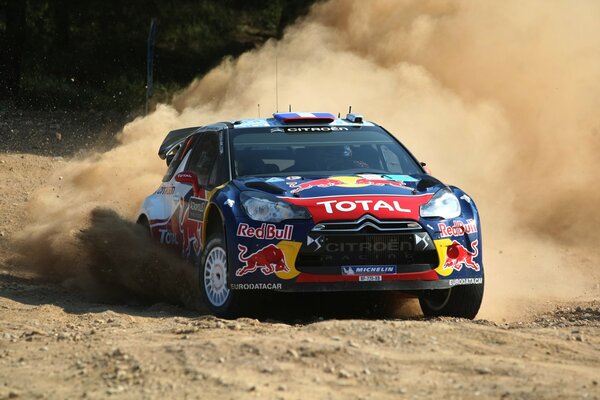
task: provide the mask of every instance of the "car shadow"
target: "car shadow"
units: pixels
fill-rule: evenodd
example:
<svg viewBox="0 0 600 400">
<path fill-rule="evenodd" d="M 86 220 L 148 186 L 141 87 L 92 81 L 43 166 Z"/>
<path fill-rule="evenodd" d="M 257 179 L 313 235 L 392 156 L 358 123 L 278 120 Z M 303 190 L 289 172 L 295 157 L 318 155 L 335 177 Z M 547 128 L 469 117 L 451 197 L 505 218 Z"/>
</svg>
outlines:
<svg viewBox="0 0 600 400">
<path fill-rule="evenodd" d="M 423 320 L 416 300 L 399 293 L 385 292 L 296 293 L 261 292 L 248 297 L 247 309 L 237 317 L 258 319 L 263 322 L 272 322 L 296 325 L 304 325 L 326 320 L 339 320 L 350 319 L 373 320 L 386 319 Z M 0 296 L 21 304 L 36 307 L 47 305 L 53 305 L 70 314 L 104 313 L 108 311 L 128 315 L 152 318 L 179 317 L 194 318 L 212 315 L 204 304 L 193 306 L 168 298 L 143 296 L 138 293 L 120 290 L 109 293 L 104 289 L 100 291 L 85 290 L 71 282 L 58 283 L 39 276 L 17 276 L 11 271 L 0 272 Z"/>
<path fill-rule="evenodd" d="M 261 320 L 273 320 L 286 323 L 295 324 L 311 323 L 316 321 L 332 319 L 422 319 L 422 313 L 416 299 L 403 293 L 389 291 L 385 292 L 374 292 L 354 291 L 352 292 L 283 293 L 273 292 L 265 293 L 260 297 L 250 301 L 251 307 L 245 314 L 250 315 Z"/>
<path fill-rule="evenodd" d="M 40 277 L 23 277 L 13 275 L 12 271 L 2 271 L 0 275 L 0 296 L 20 304 L 35 307 L 47 305 L 53 305 L 60 308 L 66 313 L 73 314 L 102 313 L 108 311 L 136 316 L 164 318 L 165 316 L 182 317 L 195 317 L 208 314 L 204 311 L 190 308 L 177 303 L 159 302 L 132 294 L 125 296 L 121 295 L 111 298 L 104 293 L 97 293 L 74 286 L 68 283 L 59 283 Z"/>
<path fill-rule="evenodd" d="M 88 225 L 76 235 L 77 246 L 46 246 L 38 239 L 35 248 L 29 243 L 14 246 L 22 252 L 19 257 L 9 261 L 12 267 L 8 273 L 0 273 L 0 295 L 20 303 L 36 306 L 52 303 L 67 312 L 77 314 L 110 311 L 148 317 L 182 316 L 196 317 L 210 314 L 207 307 L 202 303 L 196 271 L 177 255 L 153 242 L 144 227 L 126 220 L 113 210 L 98 208 L 91 212 Z M 292 324 L 309 323 L 323 319 L 348 319 L 419 318 L 420 308 L 404 295 L 394 292 L 285 293 L 283 292 L 244 292 L 247 307 L 240 316 Z M 60 254 L 64 247 L 78 254 Z"/>
<path fill-rule="evenodd" d="M 6 247 L 16 254 L 6 261 L 4 266 L 0 265 L 0 295 L 23 303 L 36 305 L 53 303 L 68 312 L 80 313 L 109 308 L 115 310 L 125 305 L 124 312 L 149 314 L 164 314 L 165 309 L 176 314 L 193 312 L 204 315 L 207 309 L 198 301 L 200 297 L 193 268 L 176 255 L 153 242 L 145 228 L 125 219 L 112 209 L 97 208 L 91 211 L 88 222 L 84 228 L 77 232 L 72 242 L 64 243 L 66 235 L 57 226 L 50 230 L 32 231 L 31 235 L 10 243 L 2 243 L 2 247 Z"/>
</svg>

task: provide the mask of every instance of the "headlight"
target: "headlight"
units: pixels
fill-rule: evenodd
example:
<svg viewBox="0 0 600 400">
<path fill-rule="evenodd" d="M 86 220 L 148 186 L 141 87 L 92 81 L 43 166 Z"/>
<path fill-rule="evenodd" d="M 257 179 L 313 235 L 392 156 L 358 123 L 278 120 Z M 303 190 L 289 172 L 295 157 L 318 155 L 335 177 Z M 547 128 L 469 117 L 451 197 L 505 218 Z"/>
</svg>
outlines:
<svg viewBox="0 0 600 400">
<path fill-rule="evenodd" d="M 259 192 L 249 191 L 240 193 L 240 197 L 242 208 L 250 218 L 256 221 L 267 222 L 280 222 L 289 219 L 310 219 L 311 216 L 307 209 L 289 203 L 267 194 Z"/>
<path fill-rule="evenodd" d="M 461 213 L 461 209 L 459 201 L 457 198 L 449 188 L 443 188 L 438 191 L 431 199 L 429 202 L 420 207 L 420 213 L 421 217 L 440 217 L 444 219 L 449 219 L 458 217 Z"/>
</svg>

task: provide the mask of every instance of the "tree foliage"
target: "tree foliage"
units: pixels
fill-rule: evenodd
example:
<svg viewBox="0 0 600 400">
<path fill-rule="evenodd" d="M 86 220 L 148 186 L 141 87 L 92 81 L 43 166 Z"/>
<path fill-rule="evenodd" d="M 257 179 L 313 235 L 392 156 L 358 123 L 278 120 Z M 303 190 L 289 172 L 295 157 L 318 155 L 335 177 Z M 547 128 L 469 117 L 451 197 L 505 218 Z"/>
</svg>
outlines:
<svg viewBox="0 0 600 400">
<path fill-rule="evenodd" d="M 64 107 L 130 108 L 140 105 L 144 101 L 146 66 L 146 44 L 151 18 L 157 18 L 157 29 L 154 76 L 158 94 L 164 96 L 214 66 L 226 55 L 236 55 L 272 37 L 280 36 L 284 27 L 306 11 L 314 0 L 170 0 L 90 0 L 83 2 L 72 0 L 0 0 L 0 97 L 26 105 Z"/>
</svg>

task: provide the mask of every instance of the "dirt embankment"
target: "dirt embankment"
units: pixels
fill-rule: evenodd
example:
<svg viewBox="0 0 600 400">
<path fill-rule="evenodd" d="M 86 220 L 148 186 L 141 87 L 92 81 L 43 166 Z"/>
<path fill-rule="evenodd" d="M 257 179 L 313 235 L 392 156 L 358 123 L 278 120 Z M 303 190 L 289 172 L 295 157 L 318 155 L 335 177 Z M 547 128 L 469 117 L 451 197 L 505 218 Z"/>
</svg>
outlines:
<svg viewBox="0 0 600 400">
<path fill-rule="evenodd" d="M 388 319 L 376 319 L 366 316 L 361 319 L 318 318 L 299 313 L 303 299 L 284 302 L 284 314 L 256 319 L 222 320 L 206 315 L 201 311 L 183 308 L 163 302 L 153 303 L 144 298 L 91 293 L 72 288 L 68 281 L 53 283 L 34 276 L 16 255 L 12 238 L 21 230 L 32 191 L 50 181 L 62 179 L 54 173 L 67 161 L 58 153 L 42 155 L 10 152 L 0 154 L 0 179 L 3 195 L 0 202 L 0 398 L 268 398 L 279 399 L 334 398 L 355 399 L 482 398 L 529 399 L 552 398 L 599 398 L 600 342 L 600 301 L 550 303 L 518 322 L 469 321 L 449 319 L 425 320 L 418 316 Z M 85 230 L 79 240 L 95 236 L 93 231 Z M 109 213 L 100 215 L 100 220 L 112 217 Z M 51 137 L 53 130 L 41 127 Z M 100 244 L 95 250 L 108 250 Z"/>
</svg>

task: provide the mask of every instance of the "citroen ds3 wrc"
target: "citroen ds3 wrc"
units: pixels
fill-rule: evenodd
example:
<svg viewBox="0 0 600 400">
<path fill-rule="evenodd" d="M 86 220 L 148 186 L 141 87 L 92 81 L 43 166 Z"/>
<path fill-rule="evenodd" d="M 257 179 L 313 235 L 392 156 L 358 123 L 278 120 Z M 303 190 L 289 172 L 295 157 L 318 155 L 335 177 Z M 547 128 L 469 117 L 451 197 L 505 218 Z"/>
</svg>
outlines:
<svg viewBox="0 0 600 400">
<path fill-rule="evenodd" d="M 387 130 L 355 113 L 340 119 L 329 113 L 275 113 L 272 118 L 239 120 L 170 131 L 157 152 L 168 167 L 161 184 L 142 204 L 137 222 L 147 227 L 153 238 L 190 261 L 198 269 L 200 292 L 214 315 L 236 316 L 248 291 L 269 290 L 285 292 L 362 291 L 397 291 L 418 297 L 424 315 L 475 318 L 482 300 L 484 280 L 480 218 L 474 201 L 459 188 L 446 185 L 427 173 L 426 168 Z"/>
</svg>

